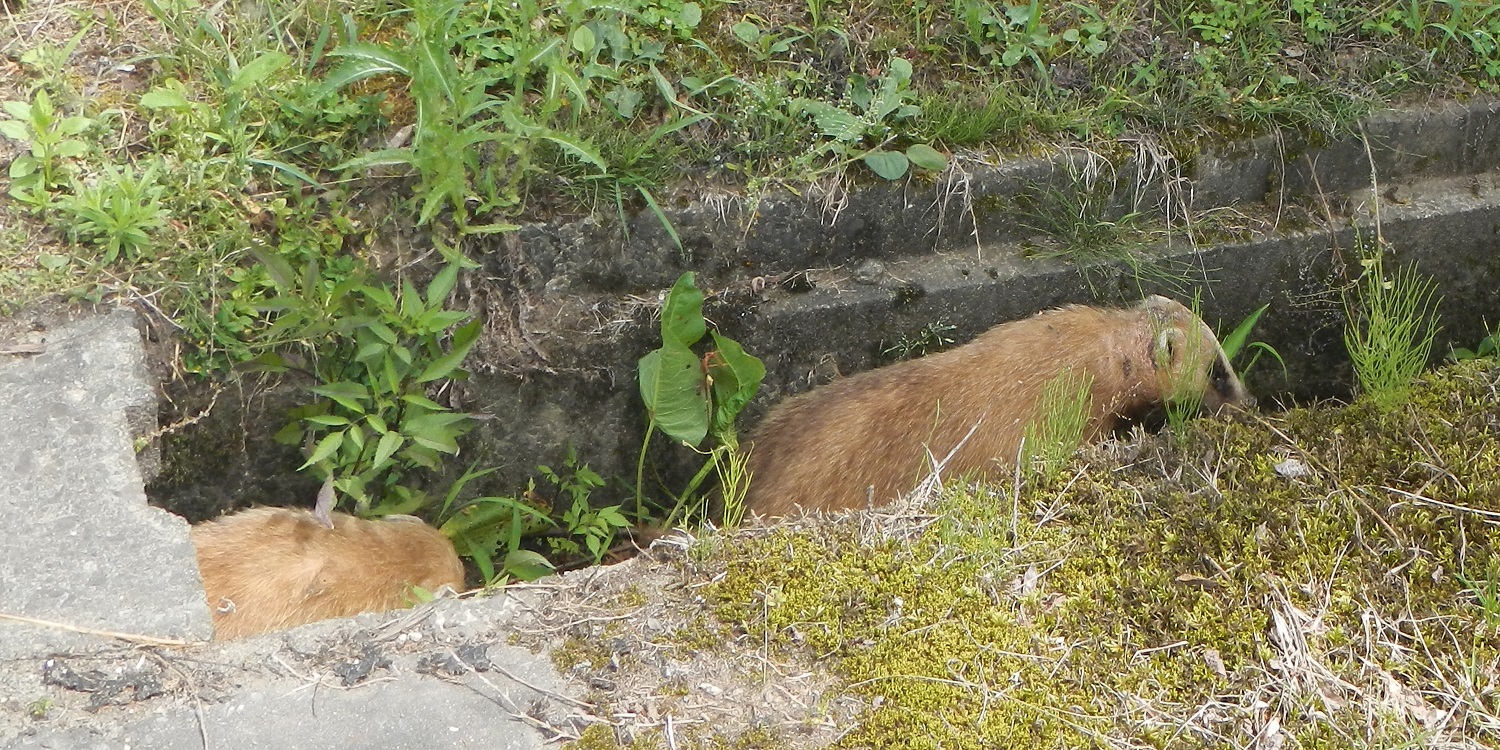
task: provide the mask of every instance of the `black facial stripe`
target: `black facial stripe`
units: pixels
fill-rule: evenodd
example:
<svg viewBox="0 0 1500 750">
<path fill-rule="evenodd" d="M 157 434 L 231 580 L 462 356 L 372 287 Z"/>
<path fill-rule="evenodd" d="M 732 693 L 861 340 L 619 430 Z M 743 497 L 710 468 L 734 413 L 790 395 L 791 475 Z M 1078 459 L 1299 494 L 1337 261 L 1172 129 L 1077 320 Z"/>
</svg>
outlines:
<svg viewBox="0 0 1500 750">
<path fill-rule="evenodd" d="M 1216 391 L 1225 392 L 1231 389 L 1234 379 L 1231 369 L 1222 354 L 1215 358 L 1210 375 L 1212 385 Z"/>
</svg>

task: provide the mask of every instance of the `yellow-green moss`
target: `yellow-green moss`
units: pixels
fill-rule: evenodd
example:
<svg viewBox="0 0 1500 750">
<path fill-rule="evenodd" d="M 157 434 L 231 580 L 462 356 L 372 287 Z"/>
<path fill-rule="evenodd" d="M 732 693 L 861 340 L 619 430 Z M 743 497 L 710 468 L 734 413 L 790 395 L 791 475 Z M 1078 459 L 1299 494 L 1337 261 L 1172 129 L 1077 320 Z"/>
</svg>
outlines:
<svg viewBox="0 0 1500 750">
<path fill-rule="evenodd" d="M 1303 629 L 1309 648 L 1339 680 L 1368 685 L 1375 665 L 1416 693 L 1441 688 L 1442 676 L 1489 668 L 1500 656 L 1495 629 L 1460 579 L 1495 577 L 1497 531 L 1480 516 L 1420 499 L 1500 512 L 1500 405 L 1496 401 L 1497 365 L 1481 361 L 1450 368 L 1426 377 L 1408 406 L 1384 413 L 1367 404 L 1289 412 L 1279 419 L 1202 422 L 1181 441 L 1162 440 L 1127 467 L 1100 465 L 1024 493 L 1013 524 L 1008 494 L 977 489 L 953 489 L 937 508 L 942 520 L 904 541 L 861 542 L 852 523 L 811 532 L 783 530 L 723 551 L 731 557 L 724 580 L 707 590 L 721 617 L 782 648 L 805 648 L 822 657 L 873 707 L 837 746 L 894 748 L 1099 747 L 1109 738 L 1168 748 L 1208 741 L 1150 717 L 1147 704 L 1196 706 L 1250 691 L 1277 656 L 1272 613 L 1297 610 L 1319 618 L 1320 627 Z M 1374 722 L 1352 707 L 1311 706 L 1283 712 L 1281 729 L 1302 747 L 1339 748 L 1421 741 L 1426 729 L 1396 715 Z M 1402 648 L 1386 654 L 1361 652 L 1369 613 L 1400 624 Z M 1500 740 L 1493 727 L 1458 711 L 1452 719 L 1473 739 Z M 1303 477 L 1282 476 L 1275 467 L 1291 457 L 1312 471 Z"/>
<path fill-rule="evenodd" d="M 550 654 L 553 665 L 560 672 L 568 672 L 581 664 L 592 670 L 602 669 L 609 664 L 612 654 L 602 638 L 587 639 L 574 636 L 569 636 L 556 648 Z"/>
</svg>

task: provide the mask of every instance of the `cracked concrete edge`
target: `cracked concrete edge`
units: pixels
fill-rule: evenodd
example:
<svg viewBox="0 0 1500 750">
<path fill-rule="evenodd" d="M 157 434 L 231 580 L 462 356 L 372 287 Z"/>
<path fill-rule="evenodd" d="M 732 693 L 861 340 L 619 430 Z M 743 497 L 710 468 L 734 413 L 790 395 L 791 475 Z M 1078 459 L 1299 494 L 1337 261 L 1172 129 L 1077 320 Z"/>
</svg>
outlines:
<svg viewBox="0 0 1500 750">
<path fill-rule="evenodd" d="M 121 645 L 88 654 L 65 653 L 27 663 L 0 661 L 0 682 L 14 698 L 0 698 L 0 748 L 201 748 L 238 748 L 256 747 L 319 750 L 337 746 L 397 750 L 412 748 L 541 748 L 557 734 L 553 726 L 574 734 L 587 724 L 580 688 L 558 675 L 546 657 L 508 643 L 516 619 L 533 609 L 537 597 L 521 590 L 473 600 L 439 600 L 410 611 L 371 614 L 314 624 L 235 642 L 201 644 L 190 648 L 142 650 Z M 159 677 L 164 688 L 159 695 L 90 709 L 89 695 L 46 683 L 43 667 L 61 661 L 76 671 L 116 674 L 143 667 Z M 371 649 L 388 662 L 351 686 L 340 685 L 336 670 Z M 33 708 L 45 718 L 29 718 Z"/>
<path fill-rule="evenodd" d="M 60 322 L 43 336 L 44 350 L 32 357 L 0 360 L 5 431 L 0 433 L 0 454 L 9 465 L 0 474 L 0 509 L 13 520 L 0 542 L 0 598 L 5 614 L 57 623 L 68 627 L 28 625 L 12 620 L 0 621 L 0 658 L 21 658 L 59 648 L 75 649 L 102 646 L 106 639 L 68 629 L 127 631 L 159 638 L 206 638 L 212 632 L 185 520 L 147 503 L 135 448 L 137 439 L 155 430 L 155 393 L 133 312 L 120 309 Z"/>
</svg>

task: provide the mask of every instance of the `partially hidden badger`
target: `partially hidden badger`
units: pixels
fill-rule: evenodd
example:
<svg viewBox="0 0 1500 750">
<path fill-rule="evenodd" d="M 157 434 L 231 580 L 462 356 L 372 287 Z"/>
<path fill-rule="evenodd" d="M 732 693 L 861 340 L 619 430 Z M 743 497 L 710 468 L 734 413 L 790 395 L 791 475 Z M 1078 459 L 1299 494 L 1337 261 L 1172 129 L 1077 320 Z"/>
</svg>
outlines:
<svg viewBox="0 0 1500 750">
<path fill-rule="evenodd" d="M 746 509 L 764 516 L 865 507 L 889 502 L 914 489 L 935 460 L 947 459 L 942 475 L 991 474 L 1014 466 L 1027 425 L 1039 416 L 1042 392 L 1048 382 L 1067 372 L 1090 379 L 1085 442 L 1112 431 L 1123 420 L 1136 418 L 1171 399 L 1197 395 L 1205 412 L 1228 405 L 1249 406 L 1254 402 L 1232 368 L 1212 330 L 1185 305 L 1162 296 L 1152 296 L 1130 308 L 1063 307 L 993 327 L 969 343 L 944 352 L 857 374 L 790 398 L 776 406 L 751 436 L 749 462 L 751 477 Z"/>
<path fill-rule="evenodd" d="M 413 586 L 437 593 L 444 585 L 459 591 L 463 585 L 464 571 L 451 542 L 441 532 L 408 515 L 370 521 L 338 512 L 320 516 L 302 509 L 261 507 L 250 509 L 192 527 L 191 534 L 218 641 L 234 639 L 321 620 L 411 606 Z"/>
</svg>

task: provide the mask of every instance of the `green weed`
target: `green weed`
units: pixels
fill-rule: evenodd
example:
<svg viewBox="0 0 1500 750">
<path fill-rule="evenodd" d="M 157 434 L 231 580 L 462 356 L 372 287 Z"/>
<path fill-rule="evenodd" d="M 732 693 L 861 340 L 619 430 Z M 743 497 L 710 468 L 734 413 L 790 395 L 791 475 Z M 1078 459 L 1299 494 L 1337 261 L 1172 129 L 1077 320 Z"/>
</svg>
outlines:
<svg viewBox="0 0 1500 750">
<path fill-rule="evenodd" d="M 619 504 L 595 508 L 590 501 L 591 492 L 605 485 L 604 480 L 587 466 L 579 463 L 575 451 L 570 447 L 565 458 L 563 472 L 556 472 L 546 466 L 538 467 L 543 476 L 562 494 L 566 509 L 561 516 L 561 526 L 568 536 L 548 538 L 548 542 L 555 554 L 578 555 L 582 551 L 577 539 L 582 539 L 593 564 L 598 564 L 610 547 L 617 532 L 630 527 L 630 523 L 621 512 Z"/>
<path fill-rule="evenodd" d="M 920 357 L 946 348 L 954 343 L 951 333 L 957 328 L 941 319 L 927 324 L 913 335 L 907 336 L 903 335 L 898 341 L 882 350 L 882 355 L 897 361 Z"/>
<path fill-rule="evenodd" d="M 846 106 L 840 106 L 809 98 L 798 98 L 789 102 L 793 115 L 807 114 L 816 123 L 819 134 L 832 140 L 815 149 L 815 153 L 831 153 L 844 162 L 861 161 L 876 174 L 886 180 L 902 179 L 911 166 L 932 171 L 941 171 L 947 168 L 947 158 L 927 144 L 911 144 L 904 152 L 885 148 L 895 137 L 894 125 L 918 116 L 920 112 L 910 85 L 913 70 L 910 62 L 900 57 L 891 57 L 884 75 L 872 80 L 856 75 L 851 79 Z M 874 147 L 864 148 L 862 144 L 869 140 L 878 141 Z"/>
<path fill-rule="evenodd" d="M 1247 316 L 1226 336 L 1221 339 L 1221 347 L 1230 363 L 1235 363 L 1242 353 L 1254 352 L 1247 363 L 1235 364 L 1235 370 L 1242 378 L 1247 376 L 1263 354 L 1269 354 L 1281 364 L 1284 374 L 1286 370 L 1285 361 L 1275 348 L 1262 341 L 1249 341 L 1248 338 L 1261 317 L 1271 307 L 1269 302 Z"/>
<path fill-rule="evenodd" d="M 1406 401 L 1412 383 L 1427 365 L 1436 331 L 1434 317 L 1437 304 L 1434 282 L 1422 275 L 1411 265 L 1403 266 L 1388 278 L 1385 273 L 1381 250 L 1377 247 L 1366 251 L 1362 260 L 1363 274 L 1355 283 L 1354 294 L 1344 300 L 1348 318 L 1344 338 L 1361 392 L 1381 408 L 1392 408 Z"/>
<path fill-rule="evenodd" d="M 407 279 L 397 290 L 368 283 L 356 275 L 330 285 L 311 262 L 299 276 L 286 261 L 269 253 L 257 252 L 280 293 L 262 306 L 278 315 L 269 336 L 285 335 L 306 347 L 318 385 L 309 389 L 320 400 L 297 410 L 296 418 L 278 437 L 288 443 L 314 444 L 303 468 L 334 479 L 336 489 L 353 500 L 355 512 L 361 515 L 412 513 L 428 500 L 404 481 L 414 469 L 441 470 L 442 456 L 458 454 L 457 438 L 473 426 L 472 418 L 432 401 L 427 395 L 428 385 L 462 375 L 460 364 L 477 339 L 481 325 L 466 313 L 446 310 L 446 300 L 458 278 L 459 262 L 450 262 L 421 292 Z M 291 362 L 273 351 L 258 358 L 257 364 L 270 371 L 286 371 Z"/>
<path fill-rule="evenodd" d="M 662 346 L 642 357 L 637 366 L 640 390 L 649 420 L 638 461 L 636 481 L 636 517 L 646 518 L 644 500 L 645 454 L 654 433 L 659 430 L 673 440 L 696 450 L 708 436 L 713 436 L 715 444 L 707 453 L 707 460 L 683 491 L 675 495 L 676 502 L 667 516 L 666 526 L 683 519 L 702 499 L 694 494 L 711 473 L 722 470 L 738 478 L 733 466 L 720 469 L 720 462 L 735 460 L 738 444 L 734 425 L 740 411 L 752 399 L 765 375 L 764 364 L 733 340 L 708 329 L 702 313 L 703 295 L 696 285 L 695 275 L 690 271 L 679 278 L 665 298 L 660 314 Z M 707 334 L 714 346 L 701 356 L 692 349 Z"/>
<path fill-rule="evenodd" d="M 1091 389 L 1093 381 L 1091 376 L 1067 370 L 1048 381 L 1044 386 L 1033 417 L 1025 427 L 1020 465 L 1029 475 L 1037 477 L 1045 484 L 1050 484 L 1082 443 L 1092 409 Z"/>
<path fill-rule="evenodd" d="M 63 115 L 54 108 L 51 98 L 45 90 L 38 90 L 31 102 L 7 101 L 0 104 L 12 119 L 0 121 L 0 134 L 29 146 L 29 151 L 13 160 L 7 172 L 11 182 L 9 195 L 37 211 L 50 205 L 52 191 L 66 184 L 77 170 L 76 160 L 89 152 L 90 144 L 79 138 L 93 126 L 94 120 L 80 115 Z"/>
<path fill-rule="evenodd" d="M 72 194 L 56 200 L 56 208 L 70 236 L 74 239 L 101 247 L 104 252 L 99 262 L 109 265 L 122 256 L 132 260 L 148 255 L 152 232 L 164 225 L 167 217 L 159 204 L 166 188 L 158 183 L 158 163 L 152 163 L 140 174 L 132 170 L 122 171 L 106 165 L 102 174 L 92 185 L 75 182 Z"/>
</svg>

